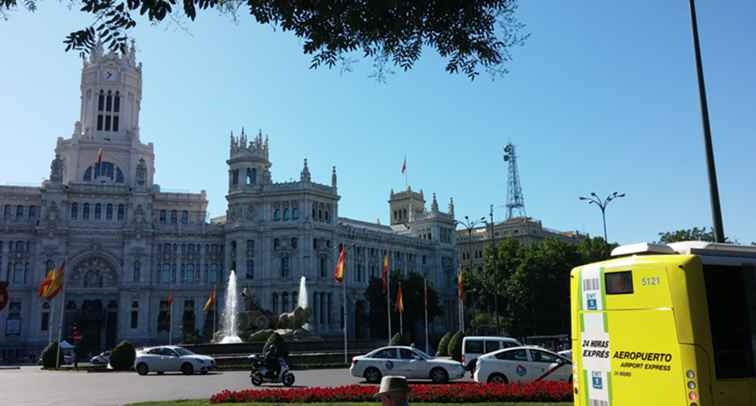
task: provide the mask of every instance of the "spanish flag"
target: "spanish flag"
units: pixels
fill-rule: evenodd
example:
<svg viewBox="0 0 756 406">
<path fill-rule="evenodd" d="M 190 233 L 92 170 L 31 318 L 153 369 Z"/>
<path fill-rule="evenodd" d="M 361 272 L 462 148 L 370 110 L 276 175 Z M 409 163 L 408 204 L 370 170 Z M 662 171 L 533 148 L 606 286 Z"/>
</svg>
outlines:
<svg viewBox="0 0 756 406">
<path fill-rule="evenodd" d="M 103 150 L 102 148 L 98 148 L 96 156 L 96 164 L 99 165 L 102 163 L 103 157 Z"/>
<path fill-rule="evenodd" d="M 65 261 L 61 266 L 49 271 L 47 275 L 38 288 L 38 295 L 45 300 L 51 300 L 62 290 L 64 281 L 64 273 Z"/>
<path fill-rule="evenodd" d="M 206 313 L 214 307 L 216 300 L 216 292 L 214 287 L 205 305 L 204 306 L 203 311 Z"/>
<path fill-rule="evenodd" d="M 171 306 L 173 301 L 173 297 L 172 290 L 169 290 L 168 299 L 167 297 L 166 303 L 170 306 Z"/>
<path fill-rule="evenodd" d="M 463 275 L 461 269 L 458 275 L 457 280 L 458 296 L 460 301 L 464 301 L 464 292 Z"/>
<path fill-rule="evenodd" d="M 345 269 L 346 263 L 345 265 L 346 250 L 344 246 L 340 244 L 340 251 L 338 260 L 335 271 L 334 276 L 337 282 L 341 283 L 344 279 Z"/>
<path fill-rule="evenodd" d="M 399 282 L 399 283 L 396 300 L 395 309 L 401 313 L 405 312 L 404 311 L 403 295 L 401 286 L 401 282 Z"/>
<path fill-rule="evenodd" d="M 381 281 L 382 281 L 382 288 L 384 292 L 388 293 L 388 273 L 389 271 L 388 254 L 384 255 L 383 264 L 383 269 Z"/>
</svg>

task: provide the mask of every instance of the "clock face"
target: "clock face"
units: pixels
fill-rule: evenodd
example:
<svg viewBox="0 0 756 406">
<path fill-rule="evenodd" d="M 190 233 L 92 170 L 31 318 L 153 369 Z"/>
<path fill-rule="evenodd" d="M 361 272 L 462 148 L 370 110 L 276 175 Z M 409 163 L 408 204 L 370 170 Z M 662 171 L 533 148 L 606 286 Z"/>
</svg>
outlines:
<svg viewBox="0 0 756 406">
<path fill-rule="evenodd" d="M 107 80 L 115 80 L 116 78 L 116 73 L 112 70 L 106 70 L 104 73 L 104 79 Z"/>
</svg>

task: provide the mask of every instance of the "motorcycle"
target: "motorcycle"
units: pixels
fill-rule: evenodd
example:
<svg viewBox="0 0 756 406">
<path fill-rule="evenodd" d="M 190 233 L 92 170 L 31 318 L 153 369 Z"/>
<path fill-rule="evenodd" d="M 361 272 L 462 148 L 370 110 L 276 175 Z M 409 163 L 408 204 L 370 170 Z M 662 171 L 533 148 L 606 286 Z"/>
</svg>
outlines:
<svg viewBox="0 0 756 406">
<path fill-rule="evenodd" d="M 265 383 L 281 383 L 285 386 L 289 387 L 293 385 L 295 378 L 294 374 L 290 371 L 288 363 L 283 358 L 279 358 L 279 367 L 278 372 L 266 365 L 265 359 L 256 355 L 249 355 L 249 360 L 252 365 L 252 369 L 250 373 L 250 378 L 252 385 L 259 386 Z"/>
</svg>

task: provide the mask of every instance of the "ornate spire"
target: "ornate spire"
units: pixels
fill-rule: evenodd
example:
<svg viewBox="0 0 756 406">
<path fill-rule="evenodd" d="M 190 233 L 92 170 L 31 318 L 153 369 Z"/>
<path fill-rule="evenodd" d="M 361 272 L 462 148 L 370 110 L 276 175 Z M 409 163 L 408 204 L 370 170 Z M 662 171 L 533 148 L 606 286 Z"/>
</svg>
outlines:
<svg viewBox="0 0 756 406">
<path fill-rule="evenodd" d="M 303 169 L 301 173 L 300 180 L 303 182 L 308 182 L 308 184 L 311 180 L 311 175 L 308 167 L 308 163 L 306 157 L 304 160 L 304 165 Z"/>
<path fill-rule="evenodd" d="M 431 207 L 432 212 L 437 213 L 438 213 L 439 209 L 438 204 L 435 193 L 433 193 L 433 195 Z"/>
<path fill-rule="evenodd" d="M 453 217 L 454 217 L 454 204 L 453 197 L 450 197 L 450 199 L 448 207 L 448 214 Z"/>
<path fill-rule="evenodd" d="M 335 188 L 337 187 L 337 181 L 336 168 L 334 165 L 332 168 L 332 176 L 331 180 L 332 184 L 332 187 Z"/>
</svg>

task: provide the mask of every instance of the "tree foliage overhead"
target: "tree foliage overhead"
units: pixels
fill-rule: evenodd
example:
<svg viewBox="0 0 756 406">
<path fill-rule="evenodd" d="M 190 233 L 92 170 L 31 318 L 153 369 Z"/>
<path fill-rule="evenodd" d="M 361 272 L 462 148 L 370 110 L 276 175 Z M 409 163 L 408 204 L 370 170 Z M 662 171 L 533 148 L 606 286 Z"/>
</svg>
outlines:
<svg viewBox="0 0 756 406">
<path fill-rule="evenodd" d="M 303 49 L 305 54 L 312 55 L 311 69 L 324 65 L 331 67 L 351 53 L 359 52 L 365 57 L 373 57 L 381 67 L 389 63 L 404 70 L 409 70 L 420 57 L 425 47 L 434 49 L 446 62 L 446 70 L 451 73 L 462 73 L 473 79 L 482 69 L 494 73 L 507 72 L 503 65 L 511 59 L 509 51 L 512 47 L 521 45 L 527 37 L 522 23 L 516 18 L 517 0 L 456 0 L 434 1 L 370 0 L 336 1 L 222 0 L 80 0 L 71 0 L 73 5 L 80 3 L 82 12 L 93 15 L 93 23 L 68 35 L 64 42 L 67 50 L 76 50 L 85 55 L 94 48 L 99 37 L 112 50 L 125 50 L 128 31 L 136 26 L 135 16 L 140 15 L 151 23 L 158 23 L 169 17 L 186 17 L 193 20 L 202 12 L 212 8 L 235 17 L 238 10 L 247 9 L 256 22 L 292 33 L 304 40 Z M 0 0 L 0 13 L 19 7 L 19 0 Z M 37 0 L 23 0 L 21 7 L 34 12 Z"/>
</svg>

